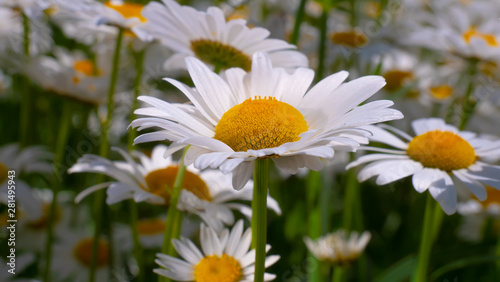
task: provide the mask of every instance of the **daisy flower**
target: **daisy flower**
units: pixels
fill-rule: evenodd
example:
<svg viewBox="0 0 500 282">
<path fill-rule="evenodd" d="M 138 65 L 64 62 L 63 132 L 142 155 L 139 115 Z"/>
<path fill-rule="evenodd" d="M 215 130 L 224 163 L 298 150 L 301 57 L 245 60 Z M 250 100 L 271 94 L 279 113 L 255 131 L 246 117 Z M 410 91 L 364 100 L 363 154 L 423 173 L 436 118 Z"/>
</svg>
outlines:
<svg viewBox="0 0 500 282">
<path fill-rule="evenodd" d="M 92 261 L 92 247 L 94 238 L 92 236 L 78 235 L 75 233 L 69 232 L 65 232 L 60 240 L 54 245 L 53 254 L 53 259 L 52 268 L 53 276 L 57 278 L 57 281 L 70 281 L 68 280 L 79 282 L 88 281 L 90 269 Z M 110 248 L 108 241 L 104 238 L 100 236 L 98 243 L 96 277 L 96 281 L 109 281 L 108 276 L 110 268 L 109 262 Z M 114 243 L 120 245 L 119 241 Z"/>
<path fill-rule="evenodd" d="M 16 178 L 23 173 L 42 173 L 46 174 L 54 172 L 49 161 L 52 157 L 52 154 L 48 152 L 41 147 L 37 146 L 28 147 L 23 149 L 22 150 L 18 144 L 11 144 L 0 147 L 0 190 L 6 183 L 7 178 L 8 180 L 9 171 L 15 170 Z"/>
<path fill-rule="evenodd" d="M 500 154 L 500 141 L 491 141 L 477 137 L 475 133 L 462 131 L 438 118 L 429 118 L 427 119 L 419 119 L 412 122 L 413 129 L 417 136 L 413 138 L 407 134 L 395 128 L 384 126 L 408 141 L 403 141 L 386 130 L 373 126 L 366 127 L 372 134 L 371 141 L 380 142 L 396 148 L 388 149 L 369 147 L 363 149 L 381 152 L 382 153 L 365 155 L 348 165 L 347 169 L 366 163 L 370 163 L 359 172 L 358 177 L 359 181 L 364 181 L 374 176 L 378 176 L 375 182 L 379 185 L 384 185 L 411 175 L 413 184 L 416 191 L 422 193 L 428 189 L 434 199 L 438 201 L 445 213 L 454 214 L 457 208 L 457 194 L 455 186 L 467 187 L 480 201 L 485 200 L 487 195 L 483 183 L 500 189 L 500 166 L 484 163 L 481 159 Z"/>
<path fill-rule="evenodd" d="M 176 52 L 165 64 L 165 68 L 186 68 L 184 59 L 188 56 L 196 56 L 207 64 L 225 69 L 232 67 L 239 67 L 247 71 L 250 71 L 252 55 L 257 52 L 268 52 L 274 65 L 292 69 L 299 67 L 306 67 L 308 63 L 306 57 L 299 52 L 294 50 L 296 47 L 282 40 L 268 38 L 270 32 L 263 28 L 257 27 L 249 28 L 243 19 L 226 20 L 221 9 L 217 7 L 209 7 L 206 12 L 198 11 L 188 6 L 182 6 L 172 0 L 164 0 L 163 4 L 156 2 L 151 2 L 143 8 L 142 15 L 147 19 L 147 23 L 139 26 L 134 31 L 143 41 L 158 40 L 164 45 Z"/>
<path fill-rule="evenodd" d="M 47 56 L 40 56 L 36 58 L 29 64 L 25 67 L 25 71 L 28 76 L 42 87 L 57 94 L 77 100 L 81 102 L 99 105 L 106 103 L 107 98 L 106 94 L 109 86 L 109 77 L 110 69 L 109 64 L 104 64 L 104 57 L 109 54 L 100 54 L 97 65 L 78 52 L 71 53 L 63 49 L 57 49 L 54 51 L 55 57 Z"/>
<path fill-rule="evenodd" d="M 444 51 L 467 58 L 474 58 L 486 60 L 492 59 L 493 60 L 497 59 L 500 54 L 500 27 L 498 24 L 498 9 L 491 2 L 483 1 L 477 1 L 467 4 L 463 4 L 458 1 L 435 1 L 430 8 L 420 13 L 423 13 L 420 25 L 414 25 L 415 30 L 409 34 L 404 43 L 408 45 L 424 47 L 440 51 Z"/>
<path fill-rule="evenodd" d="M 163 268 L 153 269 L 156 274 L 180 281 L 226 281 L 230 282 L 245 281 L 254 281 L 254 276 L 255 250 L 249 251 L 251 240 L 251 228 L 246 229 L 243 233 L 243 221 L 239 220 L 234 226 L 232 230 L 225 229 L 220 236 L 214 230 L 207 227 L 202 224 L 200 234 L 201 251 L 198 249 L 191 240 L 183 237 L 179 240 L 172 240 L 174 247 L 178 253 L 183 259 L 175 258 L 164 254 L 158 253 L 155 262 Z M 265 266 L 268 267 L 275 263 L 280 257 L 276 255 L 266 257 Z M 265 281 L 270 281 L 274 279 L 276 275 L 265 273 L 264 278 Z M 270 245 L 266 245 L 266 252 L 270 249 Z"/>
<path fill-rule="evenodd" d="M 91 193 L 99 189 L 107 188 L 107 203 L 111 205 L 126 199 L 133 199 L 137 202 L 143 201 L 158 205 L 163 205 L 170 202 L 170 194 L 166 187 L 171 190 L 173 186 L 178 170 L 178 164 L 173 162 L 166 146 L 162 145 L 156 145 L 152 152 L 151 158 L 139 152 L 132 152 L 133 156 L 139 159 L 140 163 L 135 162 L 133 157 L 120 149 L 115 148 L 127 162 L 111 161 L 95 155 L 86 155 L 79 159 L 77 163 L 68 170 L 69 173 L 84 172 L 90 172 L 103 173 L 115 179 L 116 182 L 101 183 L 88 188 L 80 193 L 74 200 L 78 202 Z M 234 216 L 231 210 L 237 210 L 249 217 L 251 216 L 251 207 L 233 201 L 252 201 L 253 187 L 252 181 L 247 183 L 242 191 L 234 191 L 231 187 L 231 177 L 223 174 L 218 171 L 200 171 L 188 166 L 183 185 L 183 190 L 179 198 L 178 209 L 198 215 L 210 226 L 217 230 L 222 230 L 225 224 L 231 226 L 234 222 Z M 268 195 L 268 207 L 281 214 L 278 203 Z"/>
<path fill-rule="evenodd" d="M 355 261 L 361 254 L 370 240 L 372 235 L 367 231 L 363 232 L 361 235 L 356 232 L 352 232 L 348 235 L 345 230 L 338 230 L 338 231 L 330 233 L 315 240 L 308 237 L 304 237 L 304 242 L 311 253 L 320 261 L 326 261 L 334 265 L 340 265 L 344 266 L 349 265 Z"/>
<path fill-rule="evenodd" d="M 289 173 L 295 174 L 301 166 L 316 170 L 323 168 L 322 158 L 333 159 L 334 153 L 332 146 L 342 145 L 353 151 L 370 134 L 359 126 L 401 118 L 402 114 L 398 111 L 389 108 L 393 101 L 375 101 L 358 107 L 357 105 L 371 96 L 385 84 L 384 79 L 378 76 L 368 76 L 346 83 L 342 83 L 348 76 L 347 72 L 342 71 L 324 79 L 308 91 L 314 75 L 312 69 L 300 68 L 289 75 L 283 68 L 272 68 L 270 57 L 263 53 L 255 53 L 252 62 L 252 73 L 245 73 L 242 69 L 236 68 L 228 69 L 223 77 L 218 76 L 196 58 L 186 58 L 189 73 L 196 87 L 192 89 L 178 81 L 171 79 L 167 79 L 190 99 L 193 105 L 173 104 L 152 97 L 140 96 L 140 100 L 152 106 L 139 109 L 135 113 L 149 117 L 135 119 L 130 126 L 142 129 L 157 127 L 162 130 L 141 135 L 135 139 L 136 143 L 167 140 L 173 140 L 172 151 L 191 144 L 185 159 L 186 165 L 193 164 L 199 169 L 218 168 L 225 173 L 233 172 L 233 188 L 240 189 L 246 184 L 252 173 L 254 160 L 261 158 L 271 158 L 277 166 Z"/>
<path fill-rule="evenodd" d="M 119 0 L 113 0 L 103 3 L 96 1 L 81 0 L 75 1 L 67 1 L 57 0 L 60 8 L 68 11 L 79 12 L 85 17 L 89 16 L 93 18 L 94 24 L 99 25 L 103 24 L 108 25 L 115 26 L 129 30 L 130 30 L 135 26 L 147 20 L 141 15 L 143 8 L 142 4 L 130 3 Z"/>
</svg>

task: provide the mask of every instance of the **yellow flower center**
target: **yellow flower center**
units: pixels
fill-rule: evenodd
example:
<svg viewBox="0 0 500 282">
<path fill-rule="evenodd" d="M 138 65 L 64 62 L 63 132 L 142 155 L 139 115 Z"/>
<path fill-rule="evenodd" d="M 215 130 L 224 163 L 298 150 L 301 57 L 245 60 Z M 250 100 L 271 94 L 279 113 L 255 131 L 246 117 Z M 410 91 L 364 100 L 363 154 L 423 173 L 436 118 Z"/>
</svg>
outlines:
<svg viewBox="0 0 500 282">
<path fill-rule="evenodd" d="M 152 235 L 159 234 L 163 233 L 163 232 L 165 228 L 165 224 L 163 220 L 156 218 L 152 218 L 154 219 L 147 219 L 141 220 L 138 222 L 136 227 L 139 234 L 142 235 Z"/>
<path fill-rule="evenodd" d="M 471 27 L 463 34 L 463 38 L 466 43 L 469 44 L 472 37 L 480 38 L 480 39 L 484 40 L 487 44 L 488 45 L 492 47 L 499 47 L 499 44 L 495 36 L 491 34 L 482 33 L 478 31 L 473 27 Z"/>
<path fill-rule="evenodd" d="M 490 61 L 480 61 L 478 67 L 481 72 L 487 76 L 493 78 L 498 72 L 498 67 L 497 63 Z"/>
<path fill-rule="evenodd" d="M 385 88 L 390 91 L 394 91 L 399 89 L 402 88 L 407 81 L 408 80 L 413 78 L 413 74 L 412 73 L 408 71 L 396 70 L 389 70 L 382 76 L 386 79 L 386 84 Z"/>
<path fill-rule="evenodd" d="M 28 225 L 31 229 L 38 230 L 42 230 L 48 227 L 50 216 L 49 218 L 50 210 L 50 204 L 43 204 L 42 209 L 42 215 L 36 220 L 28 223 Z M 58 223 L 61 218 L 61 212 L 60 208 L 56 208 L 54 218 L 54 223 Z"/>
<path fill-rule="evenodd" d="M 82 264 L 90 268 L 92 261 L 92 250 L 93 238 L 85 238 L 77 243 L 77 244 L 73 250 L 73 254 L 76 259 Z M 102 239 L 99 239 L 98 246 L 97 263 L 97 267 L 102 267 L 108 265 L 109 255 L 109 246 L 107 242 Z"/>
<path fill-rule="evenodd" d="M 222 282 L 236 282 L 241 280 L 242 276 L 242 269 L 238 261 L 232 257 L 227 255 L 228 254 L 223 254 L 220 258 L 215 255 L 209 256 L 204 257 L 194 268 L 194 274 L 196 282 L 211 282 L 215 281 Z"/>
<path fill-rule="evenodd" d="M 258 150 L 277 147 L 285 143 L 297 141 L 300 139 L 299 135 L 309 129 L 303 115 L 296 109 L 289 104 L 279 101 L 272 97 L 267 97 L 261 98 L 260 96 L 254 99 L 250 98 L 228 110 L 222 117 L 215 128 L 215 134 L 214 138 L 223 142 L 236 151 Z"/>
<path fill-rule="evenodd" d="M 5 182 L 8 178 L 8 171 L 9 171 L 8 167 L 4 165 L 4 164 L 0 162 L 0 184 Z"/>
<path fill-rule="evenodd" d="M 147 186 L 146 190 L 165 199 L 166 204 L 170 202 L 170 197 L 179 167 L 177 166 L 170 166 L 168 167 L 150 172 L 145 178 Z M 193 193 L 195 195 L 202 200 L 211 201 L 209 189 L 205 182 L 197 175 L 187 170 L 186 172 L 182 188 Z"/>
<path fill-rule="evenodd" d="M 407 149 L 407 153 L 410 158 L 421 163 L 425 167 L 438 169 L 449 172 L 453 170 L 457 170 L 466 168 L 475 163 L 476 159 L 474 148 L 464 139 L 455 133 L 447 131 L 435 130 L 417 136 L 410 142 Z"/>
<path fill-rule="evenodd" d="M 199 58 L 206 63 L 216 66 L 220 66 L 221 69 L 225 69 L 233 67 L 238 67 L 243 69 L 246 71 L 250 71 L 251 67 L 251 58 L 247 55 L 235 48 L 226 44 L 215 41 L 210 40 L 200 39 L 191 42 L 191 48 L 198 58 Z"/>
<path fill-rule="evenodd" d="M 432 97 L 439 100 L 443 100 L 451 96 L 453 92 L 453 88 L 449 85 L 439 85 L 441 86 L 430 87 L 429 90 Z"/>
<path fill-rule="evenodd" d="M 141 22 L 145 22 L 148 20 L 147 19 L 143 17 L 141 13 L 143 8 L 143 5 L 138 4 L 134 3 L 125 3 L 127 2 L 121 3 L 114 3 L 111 1 L 109 1 L 105 3 L 106 6 L 116 11 L 121 14 L 124 18 L 138 18 Z"/>
<path fill-rule="evenodd" d="M 353 31 L 338 32 L 331 35 L 331 39 L 333 43 L 343 46 L 356 48 L 365 46 L 368 42 L 368 38 L 367 37 L 364 33 L 357 31 L 353 30 Z"/>
<path fill-rule="evenodd" d="M 369 1 L 364 4 L 364 11 L 366 15 L 372 18 L 378 18 L 382 13 L 382 7 L 380 3 L 375 1 Z"/>
<path fill-rule="evenodd" d="M 96 70 L 94 65 L 92 61 L 90 60 L 77 60 L 76 62 L 75 60 L 74 67 L 75 71 L 77 71 L 88 76 L 92 76 L 96 75 L 95 72 Z M 101 71 L 97 71 L 98 74 Z"/>
<path fill-rule="evenodd" d="M 495 204 L 500 205 L 500 190 L 497 189 L 493 187 L 487 185 L 486 187 L 487 197 L 485 200 L 480 202 L 483 207 L 486 208 L 490 205 L 493 204 Z"/>
</svg>

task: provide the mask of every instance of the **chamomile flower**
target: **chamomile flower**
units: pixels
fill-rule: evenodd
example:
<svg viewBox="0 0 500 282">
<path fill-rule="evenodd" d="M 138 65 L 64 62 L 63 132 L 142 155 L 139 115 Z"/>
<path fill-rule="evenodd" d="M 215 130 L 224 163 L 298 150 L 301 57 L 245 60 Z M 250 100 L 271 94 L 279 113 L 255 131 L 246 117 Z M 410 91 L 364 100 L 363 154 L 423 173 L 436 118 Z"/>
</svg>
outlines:
<svg viewBox="0 0 500 282">
<path fill-rule="evenodd" d="M 107 99 L 107 92 L 109 85 L 109 75 L 110 69 L 109 64 L 105 64 L 104 58 L 107 54 L 101 54 L 98 58 L 98 62 L 94 62 L 77 52 L 71 53 L 63 49 L 55 49 L 55 57 L 45 56 L 40 56 L 34 59 L 30 64 L 25 67 L 25 71 L 28 76 L 42 87 L 57 94 L 86 103 L 100 105 L 105 103 Z"/>
<path fill-rule="evenodd" d="M 243 221 L 239 220 L 230 232 L 227 228 L 219 236 L 214 230 L 207 227 L 202 224 L 200 234 L 201 250 L 197 248 L 191 240 L 184 238 L 172 241 L 175 249 L 183 259 L 176 258 L 163 254 L 157 254 L 157 259 L 154 261 L 163 268 L 153 269 L 156 274 L 180 281 L 194 281 L 198 282 L 207 281 L 226 281 L 230 282 L 247 281 L 254 281 L 255 250 L 249 251 L 251 240 L 251 229 L 249 228 L 243 233 Z M 280 257 L 276 255 L 266 257 L 265 267 L 268 267 L 275 263 Z M 274 279 L 276 275 L 264 273 L 264 281 L 270 281 Z M 266 245 L 266 252 L 270 249 L 270 245 Z"/>
<path fill-rule="evenodd" d="M 307 247 L 312 254 L 321 261 L 326 261 L 334 265 L 338 265 L 347 266 L 354 262 L 361 254 L 367 245 L 371 238 L 371 234 L 367 231 L 363 232 L 361 235 L 354 231 L 349 234 L 344 230 L 338 230 L 338 231 L 330 233 L 315 240 L 308 237 L 303 238 Z"/>
<path fill-rule="evenodd" d="M 252 73 L 246 73 L 240 68 L 227 69 L 223 78 L 211 71 L 200 61 L 194 58 L 187 58 L 188 70 L 196 88 L 192 89 L 178 81 L 166 79 L 182 91 L 194 105 L 172 104 L 152 97 L 140 96 L 140 100 L 152 106 L 139 109 L 135 113 L 149 117 L 135 119 L 130 125 L 142 129 L 157 127 L 162 130 L 141 135 L 135 141 L 136 143 L 165 140 L 173 140 L 172 151 L 191 144 L 184 161 L 189 165 L 193 163 L 198 169 L 218 168 L 225 173 L 233 172 L 233 188 L 240 189 L 246 184 L 252 173 L 254 160 L 261 158 L 271 158 L 277 166 L 289 173 L 294 174 L 303 166 L 317 171 L 323 167 L 322 158 L 333 159 L 334 153 L 332 146 L 343 146 L 350 150 L 359 146 L 359 142 L 364 142 L 368 132 L 358 126 L 401 118 L 403 114 L 390 108 L 392 101 L 375 101 L 358 107 L 357 105 L 371 96 L 385 84 L 384 79 L 378 76 L 368 76 L 342 84 L 349 74 L 344 71 L 328 76 L 307 92 L 315 74 L 311 69 L 300 68 L 291 74 L 280 68 L 272 68 L 270 58 L 264 53 L 255 53 L 252 62 Z"/>
<path fill-rule="evenodd" d="M 415 30 L 409 34 L 405 43 L 414 46 L 419 46 L 446 52 L 466 58 L 475 58 L 484 60 L 497 59 L 500 53 L 500 27 L 498 23 L 498 10 L 493 6 L 491 2 L 479 1 L 467 4 L 459 3 L 459 1 L 435 1 L 429 10 L 422 11 L 422 21 L 420 25 L 414 25 Z"/>
<path fill-rule="evenodd" d="M 475 133 L 459 130 L 453 126 L 445 123 L 442 119 L 434 118 L 414 120 L 412 126 L 417 136 L 413 138 L 405 133 L 394 128 L 390 129 L 409 142 L 403 141 L 382 128 L 371 126 L 367 127 L 373 134 L 371 140 L 392 146 L 397 149 L 387 149 L 368 147 L 364 148 L 382 153 L 365 155 L 348 165 L 347 169 L 365 163 L 370 163 L 359 172 L 358 179 L 364 181 L 374 176 L 378 176 L 375 182 L 379 185 L 384 185 L 411 175 L 414 188 L 421 193 L 428 189 L 433 198 L 439 202 L 446 214 L 454 214 L 457 208 L 457 194 L 455 186 L 467 187 L 480 201 L 485 200 L 487 195 L 483 183 L 500 189 L 500 166 L 492 165 L 483 162 L 482 158 L 500 154 L 500 141 L 491 141 L 477 137 Z"/>
<path fill-rule="evenodd" d="M 127 162 L 111 161 L 95 155 L 86 155 L 79 159 L 77 163 L 69 169 L 69 173 L 84 172 L 90 172 L 103 173 L 115 179 L 116 182 L 101 183 L 88 188 L 80 193 L 74 201 L 78 202 L 96 190 L 107 188 L 107 203 L 111 205 L 126 199 L 133 199 L 137 202 L 147 202 L 158 205 L 164 205 L 170 202 L 170 192 L 174 183 L 178 169 L 178 164 L 172 161 L 171 155 L 165 158 L 169 151 L 165 145 L 157 145 L 152 152 L 151 158 L 139 152 L 131 153 L 139 159 L 140 163 L 135 162 L 133 157 L 120 149 L 115 148 Z M 246 205 L 233 202 L 238 200 L 251 201 L 253 192 L 253 186 L 252 182 L 247 183 L 242 191 L 234 191 L 231 187 L 231 177 L 223 174 L 218 171 L 200 171 L 188 166 L 178 205 L 180 210 L 198 215 L 210 226 L 218 230 L 223 230 L 224 224 L 229 225 L 234 224 L 234 216 L 231 210 L 237 210 L 250 218 L 252 209 Z M 280 215 L 281 211 L 277 202 L 269 196 L 268 201 L 268 206 Z"/>
<path fill-rule="evenodd" d="M 147 23 L 139 26 L 135 30 L 136 34 L 143 40 L 158 40 L 164 45 L 176 52 L 165 64 L 166 69 L 185 68 L 185 57 L 190 56 L 196 56 L 207 64 L 225 69 L 232 67 L 239 67 L 247 71 L 251 68 L 252 55 L 257 52 L 268 52 L 274 65 L 292 69 L 307 66 L 307 58 L 299 52 L 294 50 L 296 47 L 282 40 L 268 38 L 270 32 L 263 28 L 257 27 L 249 28 L 244 19 L 234 19 L 227 22 L 221 9 L 217 7 L 209 7 L 206 12 L 198 11 L 188 6 L 182 6 L 172 0 L 164 0 L 163 4 L 156 2 L 151 2 L 145 6 L 142 15 L 147 19 Z"/>
<path fill-rule="evenodd" d="M 38 146 L 34 146 L 21 149 L 18 144 L 11 144 L 0 147 L 0 188 L 4 185 L 9 175 L 9 171 L 13 171 L 17 179 L 21 173 L 42 173 L 46 174 L 52 172 L 52 167 L 49 161 L 52 157 L 52 154 Z"/>
<path fill-rule="evenodd" d="M 92 247 L 94 238 L 92 236 L 78 235 L 72 232 L 65 232 L 60 240 L 54 246 L 53 252 L 54 252 L 52 267 L 53 276 L 59 281 L 66 281 L 70 280 L 79 282 L 88 281 L 92 260 Z M 98 240 L 96 271 L 96 281 L 109 281 L 108 276 L 110 267 L 109 263 L 110 247 L 108 241 L 101 236 Z"/>
</svg>

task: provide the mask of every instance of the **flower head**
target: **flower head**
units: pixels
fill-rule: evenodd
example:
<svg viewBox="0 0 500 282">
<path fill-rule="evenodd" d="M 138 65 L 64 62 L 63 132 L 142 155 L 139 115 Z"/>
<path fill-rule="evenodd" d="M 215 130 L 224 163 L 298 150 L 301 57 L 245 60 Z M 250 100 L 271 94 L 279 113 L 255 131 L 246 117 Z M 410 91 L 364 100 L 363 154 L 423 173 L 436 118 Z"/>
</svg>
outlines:
<svg viewBox="0 0 500 282">
<path fill-rule="evenodd" d="M 367 230 L 360 235 L 356 232 L 352 232 L 348 235 L 345 230 L 339 230 L 314 240 L 308 237 L 304 238 L 305 243 L 310 252 L 321 261 L 327 261 L 332 264 L 346 266 L 354 262 L 361 254 L 370 240 L 371 235 Z"/>
<path fill-rule="evenodd" d="M 453 214 L 457 208 L 457 197 L 455 185 L 468 188 L 480 201 L 485 200 L 487 195 L 483 183 L 500 189 L 500 166 L 492 165 L 483 162 L 482 158 L 500 154 L 500 141 L 491 141 L 477 137 L 475 133 L 457 130 L 454 126 L 446 124 L 442 119 L 434 118 L 414 120 L 412 125 L 417 136 L 412 137 L 394 128 L 390 129 L 399 134 L 410 142 L 405 142 L 380 127 L 370 126 L 366 129 L 374 133 L 370 140 L 384 143 L 396 148 L 395 150 L 369 147 L 365 149 L 383 152 L 379 154 L 370 154 L 362 157 L 348 165 L 348 168 L 365 163 L 371 163 L 359 172 L 358 179 L 363 182 L 373 176 L 378 176 L 376 181 L 377 185 L 384 185 L 411 175 L 414 188 L 421 193 L 428 189 L 432 196 L 436 199 L 447 214 Z"/>
<path fill-rule="evenodd" d="M 86 155 L 79 159 L 77 163 L 69 169 L 69 173 L 84 172 L 91 172 L 104 173 L 117 181 L 101 183 L 88 188 L 80 193 L 74 201 L 78 202 L 96 190 L 107 188 L 107 204 L 113 204 L 128 199 L 133 199 L 137 202 L 147 202 L 158 205 L 164 205 L 170 203 L 170 194 L 172 190 L 179 166 L 172 159 L 166 146 L 158 145 L 153 149 L 151 158 L 139 152 L 131 152 L 132 156 L 120 149 L 115 148 L 126 161 L 111 161 L 95 155 Z M 234 223 L 234 216 L 231 210 L 237 210 L 247 217 L 251 217 L 251 208 L 244 204 L 233 202 L 239 200 L 248 201 L 252 199 L 253 190 L 251 181 L 247 183 L 242 191 L 234 191 L 230 186 L 230 176 L 222 174 L 218 171 L 205 171 L 201 172 L 189 166 L 184 179 L 183 187 L 178 204 L 178 209 L 198 215 L 210 226 L 218 231 L 222 230 L 225 224 L 230 225 Z M 277 202 L 269 196 L 268 201 L 268 206 L 280 215 L 281 211 Z M 139 159 L 139 163 L 134 160 L 133 156 Z"/>
<path fill-rule="evenodd" d="M 177 53 L 165 63 L 165 68 L 186 68 L 184 58 L 188 56 L 195 56 L 207 64 L 224 69 L 235 67 L 239 67 L 247 71 L 251 68 L 252 55 L 256 52 L 268 52 L 274 65 L 293 69 L 297 67 L 307 67 L 307 58 L 299 52 L 294 50 L 296 47 L 284 41 L 276 39 L 268 39 L 270 32 L 266 29 L 257 27 L 249 28 L 243 19 L 226 20 L 221 9 L 217 7 L 209 7 L 206 12 L 198 11 L 188 6 L 182 6 L 172 0 L 164 0 L 163 4 L 152 2 L 145 6 L 143 13 L 148 22 L 137 27 L 135 31 L 142 40 L 157 40 Z"/>
<path fill-rule="evenodd" d="M 394 103 L 390 101 L 374 101 L 358 107 L 357 105 L 371 96 L 385 84 L 384 79 L 378 76 L 367 76 L 342 84 L 349 74 L 343 71 L 332 75 L 324 79 L 308 91 L 314 75 L 313 70 L 301 68 L 289 75 L 283 68 L 272 68 L 271 59 L 264 53 L 255 53 L 252 62 L 252 73 L 245 73 L 242 69 L 236 68 L 228 69 L 222 78 L 211 71 L 201 62 L 194 58 L 187 58 L 188 70 L 197 88 L 192 89 L 178 81 L 167 79 L 190 99 L 193 105 L 171 104 L 155 98 L 142 96 L 139 99 L 153 106 L 136 110 L 136 114 L 148 116 L 134 120 L 131 125 L 140 129 L 157 127 L 162 130 L 138 136 L 135 143 L 166 140 L 173 140 L 172 151 L 191 144 L 185 159 L 187 164 L 193 163 L 198 169 L 219 168 L 225 173 L 233 172 L 233 188 L 240 189 L 247 182 L 253 172 L 253 162 L 260 158 L 271 158 L 277 166 L 289 173 L 295 174 L 301 166 L 316 170 L 323 168 L 322 158 L 333 159 L 334 153 L 333 146 L 342 146 L 351 151 L 365 141 L 369 132 L 358 127 L 360 126 L 403 117 L 399 111 L 388 108 Z"/>
<path fill-rule="evenodd" d="M 181 281 L 194 281 L 198 282 L 219 281 L 235 282 L 242 281 L 253 281 L 255 257 L 255 250 L 249 251 L 251 240 L 251 229 L 249 228 L 243 233 L 243 221 L 239 220 L 230 232 L 227 228 L 219 235 L 212 229 L 208 228 L 202 224 L 200 234 L 201 251 L 195 246 L 193 242 L 186 238 L 182 238 L 179 240 L 173 240 L 174 247 L 179 254 L 184 260 L 179 259 L 163 254 L 157 254 L 157 259 L 154 261 L 163 268 L 154 269 L 154 272 L 162 276 Z M 267 267 L 275 263 L 280 257 L 276 255 L 266 257 L 265 267 Z M 276 275 L 266 273 L 264 276 L 264 281 L 270 281 L 274 279 Z M 271 248 L 267 244 L 266 251 Z"/>
</svg>

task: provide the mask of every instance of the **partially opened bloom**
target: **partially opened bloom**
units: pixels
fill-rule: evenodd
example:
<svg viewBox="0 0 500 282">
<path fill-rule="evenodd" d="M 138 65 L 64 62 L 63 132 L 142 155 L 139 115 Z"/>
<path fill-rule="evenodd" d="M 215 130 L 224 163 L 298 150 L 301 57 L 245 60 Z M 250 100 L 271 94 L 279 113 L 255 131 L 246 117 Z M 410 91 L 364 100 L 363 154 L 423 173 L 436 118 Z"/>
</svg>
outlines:
<svg viewBox="0 0 500 282">
<path fill-rule="evenodd" d="M 352 232 L 349 234 L 344 230 L 338 230 L 338 231 L 330 233 L 315 240 L 308 237 L 304 238 L 305 243 L 310 252 L 321 261 L 326 261 L 334 265 L 338 265 L 347 266 L 354 262 L 361 254 L 370 240 L 372 235 L 367 231 L 363 232 L 361 235 L 356 232 Z"/>
<path fill-rule="evenodd" d="M 413 120 L 412 127 L 417 136 L 412 137 L 394 128 L 390 129 L 409 142 L 403 141 L 382 128 L 371 126 L 367 127 L 373 134 L 371 140 L 389 145 L 397 149 L 386 149 L 370 147 L 365 149 L 382 152 L 381 153 L 365 155 L 348 165 L 348 168 L 366 163 L 370 163 L 359 172 L 358 179 L 364 181 L 377 175 L 376 183 L 381 186 L 411 175 L 414 188 L 421 193 L 428 189 L 432 196 L 436 199 L 447 214 L 454 214 L 457 208 L 457 196 L 455 185 L 468 188 L 479 200 L 484 201 L 487 195 L 483 183 L 500 189 L 500 166 L 484 163 L 481 159 L 500 154 L 500 141 L 491 141 L 477 137 L 475 133 L 462 131 L 438 118 Z"/>
<path fill-rule="evenodd" d="M 289 68 L 306 67 L 308 63 L 306 56 L 295 50 L 296 47 L 282 40 L 266 38 L 271 34 L 267 29 L 257 27 L 249 28 L 243 19 L 226 20 L 221 9 L 217 7 L 209 7 L 206 12 L 198 11 L 188 6 L 182 6 L 172 0 L 164 0 L 163 4 L 156 2 L 151 2 L 145 6 L 142 15 L 147 19 L 147 23 L 139 26 L 135 30 L 136 34 L 143 40 L 157 40 L 177 53 L 166 62 L 165 68 L 185 68 L 184 58 L 188 56 L 196 56 L 207 64 L 226 69 L 232 67 L 239 67 L 250 71 L 252 55 L 256 52 L 268 52 L 274 65 Z"/>
<path fill-rule="evenodd" d="M 141 135 L 135 141 L 136 143 L 166 140 L 173 140 L 172 151 L 191 144 L 185 159 L 187 165 L 193 163 L 198 169 L 218 168 L 225 173 L 233 172 L 233 188 L 240 189 L 245 185 L 252 174 L 254 160 L 261 158 L 271 158 L 277 166 L 289 173 L 295 174 L 301 166 L 316 170 L 323 168 L 322 158 L 333 159 L 334 153 L 332 146 L 342 146 L 351 151 L 365 141 L 369 132 L 358 126 L 402 118 L 402 114 L 398 111 L 388 108 L 394 103 L 386 100 L 371 102 L 361 106 L 356 106 L 370 97 L 386 84 L 381 76 L 367 76 L 345 83 L 341 83 L 349 76 L 347 72 L 342 71 L 324 79 L 308 91 L 314 75 L 312 69 L 300 68 L 289 75 L 283 68 L 272 68 L 270 58 L 264 53 L 255 53 L 252 62 L 252 73 L 246 73 L 240 68 L 228 69 L 222 78 L 210 70 L 202 62 L 194 58 L 186 59 L 189 73 L 196 87 L 192 89 L 178 81 L 167 79 L 190 99 L 193 105 L 173 104 L 151 97 L 142 96 L 138 98 L 153 107 L 140 108 L 135 113 L 149 117 L 135 119 L 130 125 L 142 129 L 157 127 L 162 130 Z"/>
<path fill-rule="evenodd" d="M 251 242 L 252 233 L 250 227 L 243 233 L 243 221 L 239 220 L 234 226 L 232 230 L 224 229 L 220 236 L 212 229 L 207 227 L 202 224 L 200 234 L 201 250 L 197 248 L 191 240 L 183 237 L 179 240 L 172 240 L 175 249 L 183 259 L 175 258 L 164 254 L 158 253 L 155 262 L 163 268 L 154 269 L 153 271 L 159 275 L 167 277 L 179 281 L 194 281 L 198 282 L 211 281 L 225 281 L 229 282 L 248 281 L 254 281 L 254 276 L 255 250 L 249 250 Z M 275 263 L 280 257 L 276 255 L 266 257 L 265 266 L 268 267 Z M 264 277 L 264 281 L 270 281 L 274 279 L 276 275 L 265 273 Z M 266 245 L 266 252 L 270 249 L 270 245 Z"/>
<path fill-rule="evenodd" d="M 53 172 L 52 167 L 49 161 L 52 157 L 52 154 L 39 146 L 33 146 L 22 149 L 20 148 L 19 144 L 11 144 L 0 147 L 0 190 L 5 185 L 9 175 L 11 175 L 10 171 L 14 171 L 15 178 L 18 178 L 21 173 L 43 173 L 45 174 Z"/>
<path fill-rule="evenodd" d="M 107 188 L 107 203 L 111 205 L 127 199 L 133 199 L 137 202 L 147 202 L 158 205 L 164 205 L 170 203 L 170 194 L 172 190 L 179 166 L 172 159 L 170 155 L 166 157 L 167 147 L 163 145 L 158 145 L 153 149 L 151 158 L 139 152 L 131 153 L 141 161 L 137 163 L 132 156 L 120 149 L 115 148 L 126 161 L 111 161 L 95 155 L 86 155 L 79 159 L 77 163 L 69 169 L 69 173 L 84 172 L 104 173 L 117 181 L 101 183 L 88 188 L 80 193 L 74 200 L 78 202 L 91 193 L 99 189 Z M 234 216 L 231 210 L 237 210 L 249 217 L 251 216 L 251 207 L 234 201 L 251 201 L 253 192 L 252 183 L 248 182 L 242 191 L 234 191 L 231 187 L 231 177 L 218 171 L 205 171 L 201 172 L 188 166 L 183 184 L 183 189 L 177 206 L 180 210 L 196 214 L 202 218 L 209 226 L 218 230 L 222 230 L 225 224 L 230 225 L 234 224 Z M 279 215 L 281 212 L 278 203 L 268 195 L 268 207 L 274 209 Z"/>
</svg>

